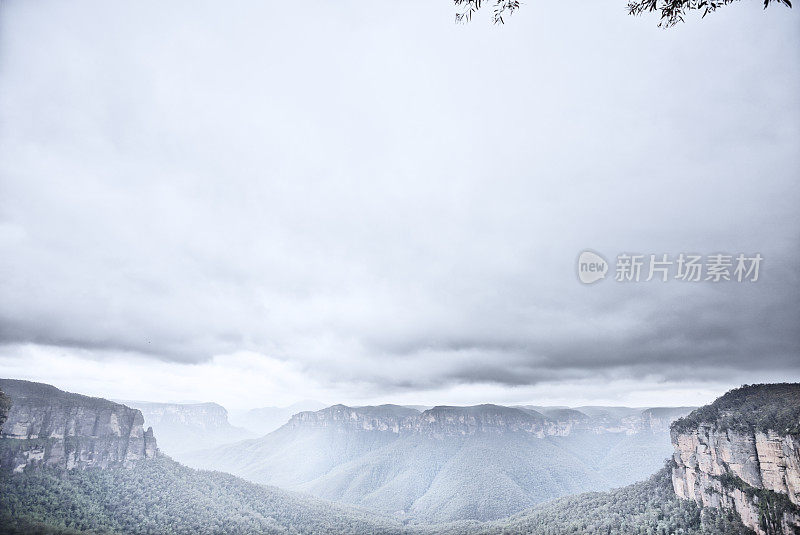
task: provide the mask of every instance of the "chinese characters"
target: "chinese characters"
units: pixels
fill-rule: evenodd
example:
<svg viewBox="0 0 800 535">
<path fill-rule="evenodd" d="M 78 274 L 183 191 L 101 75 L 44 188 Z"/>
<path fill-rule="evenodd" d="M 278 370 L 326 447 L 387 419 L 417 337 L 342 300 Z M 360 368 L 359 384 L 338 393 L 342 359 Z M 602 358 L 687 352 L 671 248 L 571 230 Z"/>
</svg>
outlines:
<svg viewBox="0 0 800 535">
<path fill-rule="evenodd" d="M 668 254 L 630 254 L 624 253 L 617 256 L 615 270 L 615 281 L 620 282 L 634 282 L 655 280 L 666 282 L 672 279 L 687 282 L 707 281 L 712 282 L 732 281 L 739 282 L 756 282 L 759 277 L 759 271 L 763 257 L 758 253 L 749 256 L 742 253 L 735 256 L 721 253 L 703 256 L 698 254 L 681 253 L 676 257 L 672 257 Z"/>
</svg>

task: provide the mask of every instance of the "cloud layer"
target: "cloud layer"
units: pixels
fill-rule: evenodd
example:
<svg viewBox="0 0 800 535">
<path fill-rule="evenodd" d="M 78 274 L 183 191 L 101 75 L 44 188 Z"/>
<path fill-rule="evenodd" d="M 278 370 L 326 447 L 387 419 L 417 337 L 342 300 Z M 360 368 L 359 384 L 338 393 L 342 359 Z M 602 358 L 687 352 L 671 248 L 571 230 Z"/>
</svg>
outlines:
<svg viewBox="0 0 800 535">
<path fill-rule="evenodd" d="M 623 6 L 607 0 L 588 7 L 531 5 L 501 29 L 477 20 L 467 27 L 453 27 L 449 3 L 310 2 L 287 11 L 277 4 L 208 2 L 62 3 L 10 1 L 0 7 L 0 341 L 8 347 L 34 345 L 90 351 L 92 360 L 123 361 L 131 354 L 175 364 L 211 363 L 216 356 L 241 352 L 284 363 L 322 385 L 395 393 L 490 382 L 511 388 L 591 378 L 753 382 L 768 373 L 800 378 L 799 184 L 800 29 L 795 12 L 739 4 L 671 31 L 657 30 L 654 20 L 625 17 Z M 759 252 L 766 258 L 757 284 L 603 283 L 583 288 L 574 276 L 575 257 L 586 247 L 605 253 Z"/>
</svg>

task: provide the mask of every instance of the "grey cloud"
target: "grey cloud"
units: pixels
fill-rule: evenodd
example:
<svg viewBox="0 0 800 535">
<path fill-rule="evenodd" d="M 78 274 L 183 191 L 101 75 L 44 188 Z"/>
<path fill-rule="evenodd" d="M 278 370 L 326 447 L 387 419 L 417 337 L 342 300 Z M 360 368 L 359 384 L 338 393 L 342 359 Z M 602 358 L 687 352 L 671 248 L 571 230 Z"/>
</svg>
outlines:
<svg viewBox="0 0 800 535">
<path fill-rule="evenodd" d="M 445 0 L 436 9 L 423 2 L 364 6 L 311 3 L 286 13 L 276 5 L 245 2 L 235 7 L 209 4 L 144 2 L 129 6 L 87 1 L 68 8 L 55 2 L 3 3 L 0 64 L 0 341 L 140 353 L 171 362 L 200 363 L 216 354 L 250 350 L 293 361 L 322 380 L 401 390 L 486 381 L 513 386 L 598 375 L 680 377 L 756 376 L 762 368 L 800 373 L 798 250 L 800 62 L 787 42 L 797 42 L 796 14 L 728 11 L 713 20 L 662 33 L 648 21 L 631 19 L 612 1 L 581 7 L 536 5 L 505 28 L 451 26 L 451 7 Z M 765 258 L 763 279 L 754 285 L 602 284 L 580 287 L 573 268 L 577 253 L 588 246 L 604 253 L 761 252 Z"/>
</svg>

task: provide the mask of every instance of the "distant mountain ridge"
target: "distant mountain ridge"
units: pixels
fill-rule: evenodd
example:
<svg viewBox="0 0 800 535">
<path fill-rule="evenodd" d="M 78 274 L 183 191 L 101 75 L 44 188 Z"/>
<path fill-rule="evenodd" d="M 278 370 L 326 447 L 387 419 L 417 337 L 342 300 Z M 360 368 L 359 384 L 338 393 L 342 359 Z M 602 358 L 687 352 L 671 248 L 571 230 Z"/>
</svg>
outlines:
<svg viewBox="0 0 800 535">
<path fill-rule="evenodd" d="M 307 492 L 318 497 L 356 505 L 420 522 L 444 522 L 460 519 L 491 520 L 511 514 L 550 498 L 587 490 L 601 490 L 643 479 L 658 469 L 671 452 L 667 419 L 688 413 L 690 409 L 662 410 L 624 408 L 621 415 L 609 416 L 613 409 L 594 417 L 573 409 L 509 407 L 489 404 L 469 407 L 439 406 L 422 411 L 407 406 L 393 405 L 351 407 L 340 405 L 295 414 L 283 427 L 263 437 L 187 455 L 186 462 L 195 467 L 226 471 L 256 482 Z"/>
<path fill-rule="evenodd" d="M 227 410 L 219 404 L 211 402 L 201 403 L 167 403 L 136 401 L 123 401 L 124 404 L 141 411 L 146 425 L 151 426 L 159 440 L 160 449 L 180 462 L 186 453 L 199 449 L 213 447 L 257 436 L 248 430 L 234 426 L 229 422 Z"/>
<path fill-rule="evenodd" d="M 324 427 L 338 425 L 354 429 L 388 431 L 398 434 L 415 433 L 433 435 L 466 435 L 489 432 L 523 432 L 540 436 L 564 436 L 574 432 L 625 432 L 630 434 L 646 430 L 657 432 L 667 432 L 672 421 L 691 412 L 695 407 L 620 408 L 616 407 L 592 408 L 594 416 L 585 413 L 578 409 L 523 406 L 512 407 L 490 404 L 471 406 L 438 406 L 422 411 L 405 406 L 393 405 L 350 407 L 339 404 L 317 411 L 305 411 L 294 415 L 287 424 L 291 427 L 304 426 L 317 426 Z"/>
<path fill-rule="evenodd" d="M 644 446 L 659 446 L 662 422 L 686 411 L 682 408 L 591 408 L 592 417 L 574 409 L 495 406 L 437 407 L 423 411 L 401 406 L 354 407 L 334 406 L 295 419 L 271 435 L 216 449 L 245 448 L 247 455 L 271 454 L 289 477 L 300 466 L 311 479 L 295 487 L 315 494 L 336 493 L 338 501 L 366 506 L 373 510 L 334 504 L 278 489 L 249 484 L 229 474 L 191 470 L 158 453 L 153 439 L 150 455 L 137 455 L 139 411 L 111 401 L 69 393 L 45 384 L 0 379 L 0 421 L 9 417 L 0 431 L 0 460 L 10 451 L 27 456 L 25 465 L 0 464 L 0 533 L 58 535 L 89 533 L 218 533 L 222 534 L 301 533 L 416 535 L 535 535 L 599 533 L 627 534 L 676 533 L 715 535 L 782 535 L 800 531 L 800 384 L 745 385 L 671 423 L 674 454 L 666 466 L 645 481 L 608 492 L 589 492 L 544 502 L 543 496 L 572 487 L 571 495 L 603 484 L 602 458 L 626 459 Z M 586 420 L 613 424 L 614 431 L 596 433 L 594 425 L 563 435 L 537 436 L 530 427 L 567 420 Z M 612 463 L 605 468 L 616 474 L 621 468 Z M 519 513 L 509 517 L 503 512 L 514 509 Z M 322 467 L 323 476 L 312 477 Z"/>
</svg>

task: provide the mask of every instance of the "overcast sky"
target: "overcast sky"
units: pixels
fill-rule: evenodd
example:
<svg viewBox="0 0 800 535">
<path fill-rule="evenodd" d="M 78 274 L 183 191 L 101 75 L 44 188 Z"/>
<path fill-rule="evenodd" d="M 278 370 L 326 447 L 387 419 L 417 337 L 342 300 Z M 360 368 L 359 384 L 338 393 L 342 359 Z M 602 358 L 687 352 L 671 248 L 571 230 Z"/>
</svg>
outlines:
<svg viewBox="0 0 800 535">
<path fill-rule="evenodd" d="M 800 379 L 800 18 L 797 11 L 746 0 L 668 31 L 657 28 L 657 17 L 627 17 L 623 0 L 529 3 L 503 27 L 492 27 L 487 13 L 465 26 L 455 26 L 450 1 L 315 0 L 291 4 L 256 1 L 0 1 L 0 376 L 38 380 L 81 393 L 126 399 L 218 401 L 231 408 L 286 404 L 308 398 L 328 403 L 533 403 L 702 404 L 739 383 Z M 618 253 L 760 253 L 764 260 L 756 283 L 614 282 L 613 276 L 588 287 L 577 281 L 575 259 L 587 247 L 613 261 Z"/>
</svg>

